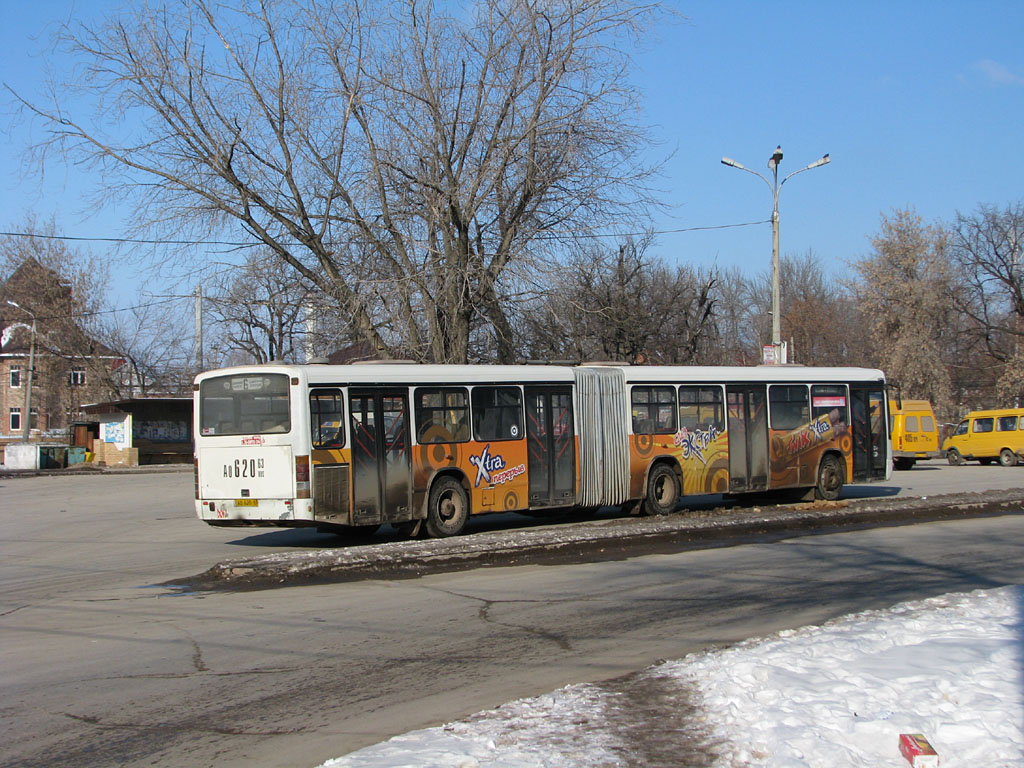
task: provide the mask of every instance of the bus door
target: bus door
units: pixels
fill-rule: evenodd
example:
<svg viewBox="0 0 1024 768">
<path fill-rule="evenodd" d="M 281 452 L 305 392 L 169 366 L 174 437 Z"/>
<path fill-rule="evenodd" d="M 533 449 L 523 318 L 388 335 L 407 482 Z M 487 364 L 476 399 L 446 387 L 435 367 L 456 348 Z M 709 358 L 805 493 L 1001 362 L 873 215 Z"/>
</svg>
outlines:
<svg viewBox="0 0 1024 768">
<path fill-rule="evenodd" d="M 768 486 L 768 471 L 769 465 L 766 397 L 764 385 L 729 385 L 726 390 L 727 398 L 729 461 L 729 492 L 766 490 Z"/>
<path fill-rule="evenodd" d="M 412 478 L 409 421 L 408 394 L 406 390 L 369 389 L 352 389 L 350 393 L 350 413 L 352 434 L 353 504 L 352 522 L 356 525 L 367 525 L 410 520 L 411 508 Z"/>
<path fill-rule="evenodd" d="M 888 419 L 885 409 L 887 399 L 881 385 L 864 385 L 850 384 L 850 392 L 852 409 L 851 418 L 851 427 L 853 442 L 853 482 L 885 478 L 889 459 L 886 453 Z"/>
<path fill-rule="evenodd" d="M 527 386 L 525 390 L 528 454 L 529 507 L 558 506 L 571 506 L 574 502 L 575 449 L 571 389 L 567 387 L 551 387 Z"/>
</svg>

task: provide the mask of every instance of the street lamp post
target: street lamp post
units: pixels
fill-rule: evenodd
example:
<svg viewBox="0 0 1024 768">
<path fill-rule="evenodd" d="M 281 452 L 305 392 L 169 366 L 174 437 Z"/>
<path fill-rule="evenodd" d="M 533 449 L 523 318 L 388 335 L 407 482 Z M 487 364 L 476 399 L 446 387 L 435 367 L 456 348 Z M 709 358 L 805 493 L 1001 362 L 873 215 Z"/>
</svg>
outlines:
<svg viewBox="0 0 1024 768">
<path fill-rule="evenodd" d="M 31 419 L 31 407 L 36 339 L 36 317 L 34 313 L 11 300 L 6 300 L 8 304 L 29 314 L 32 318 L 28 371 L 26 384 L 27 388 L 24 400 L 25 406 L 25 412 L 22 426 L 23 430 L 23 439 L 26 444 L 30 441 Z"/>
<path fill-rule="evenodd" d="M 772 225 L 772 344 L 774 348 L 776 362 L 786 362 L 778 358 L 782 347 L 781 334 L 780 287 L 779 264 L 779 219 L 778 202 L 781 189 L 786 181 L 797 174 L 826 164 L 830 162 L 830 155 L 826 154 L 818 160 L 784 177 L 780 183 L 778 176 L 778 168 L 783 156 L 781 146 L 778 146 L 767 163 L 773 174 L 771 182 L 762 174 L 744 166 L 731 158 L 723 157 L 721 161 L 725 165 L 751 173 L 762 179 L 772 191 L 773 204 L 771 221 Z"/>
</svg>

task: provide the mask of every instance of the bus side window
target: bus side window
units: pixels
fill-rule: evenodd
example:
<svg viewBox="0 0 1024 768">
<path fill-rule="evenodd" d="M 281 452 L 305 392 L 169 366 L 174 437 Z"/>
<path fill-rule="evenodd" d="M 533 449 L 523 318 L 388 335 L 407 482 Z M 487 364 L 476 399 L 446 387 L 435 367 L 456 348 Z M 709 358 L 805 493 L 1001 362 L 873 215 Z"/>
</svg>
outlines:
<svg viewBox="0 0 1024 768">
<path fill-rule="evenodd" d="M 649 387 L 633 386 L 631 394 L 633 429 L 634 434 L 673 434 L 676 430 L 676 420 L 677 410 L 675 392 L 672 387 Z"/>
<path fill-rule="evenodd" d="M 973 421 L 973 432 L 978 433 L 985 433 L 992 432 L 994 419 L 991 417 L 987 417 L 983 418 L 978 418 Z"/>
<path fill-rule="evenodd" d="M 679 429 L 707 431 L 713 427 L 720 433 L 724 431 L 723 397 L 721 388 L 716 386 L 690 386 L 685 385 L 679 387 Z"/>
<path fill-rule="evenodd" d="M 808 389 L 806 385 L 771 385 L 769 389 L 769 402 L 771 422 L 771 428 L 775 430 L 791 430 L 802 426 L 811 421 Z"/>
<path fill-rule="evenodd" d="M 472 389 L 472 418 L 475 438 L 480 442 L 523 439 L 524 435 L 524 424 L 522 398 L 522 392 L 518 387 L 502 386 L 477 386 Z"/>
<path fill-rule="evenodd" d="M 464 442 L 469 439 L 469 400 L 467 388 L 462 387 L 456 388 L 420 388 L 416 390 L 415 409 L 417 442 L 421 444 L 436 443 Z"/>
<path fill-rule="evenodd" d="M 345 443 L 344 422 L 344 403 L 340 389 L 318 389 L 310 391 L 310 420 L 312 447 L 318 449 L 344 448 Z"/>
</svg>

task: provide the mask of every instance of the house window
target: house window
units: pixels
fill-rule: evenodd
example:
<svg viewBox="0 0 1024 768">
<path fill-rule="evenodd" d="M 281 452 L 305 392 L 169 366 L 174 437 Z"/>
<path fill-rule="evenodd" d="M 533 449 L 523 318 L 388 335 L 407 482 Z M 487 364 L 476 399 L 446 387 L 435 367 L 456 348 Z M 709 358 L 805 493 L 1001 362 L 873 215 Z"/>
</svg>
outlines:
<svg viewBox="0 0 1024 768">
<path fill-rule="evenodd" d="M 11 407 L 9 415 L 9 428 L 10 432 L 15 433 L 21 431 L 22 428 L 20 408 L 16 407 Z"/>
<path fill-rule="evenodd" d="M 10 366 L 10 388 L 20 388 L 21 384 L 21 370 L 20 366 Z"/>
<path fill-rule="evenodd" d="M 85 384 L 86 380 L 86 372 L 84 367 L 74 367 L 69 373 L 69 384 L 72 386 L 81 386 Z"/>
</svg>

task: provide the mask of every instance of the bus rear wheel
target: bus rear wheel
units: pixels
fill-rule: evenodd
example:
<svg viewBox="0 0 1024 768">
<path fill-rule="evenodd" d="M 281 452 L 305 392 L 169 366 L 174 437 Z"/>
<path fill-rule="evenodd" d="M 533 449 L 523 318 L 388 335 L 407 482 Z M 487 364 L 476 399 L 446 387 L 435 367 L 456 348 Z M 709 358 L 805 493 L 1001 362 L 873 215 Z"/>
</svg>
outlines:
<svg viewBox="0 0 1024 768">
<path fill-rule="evenodd" d="M 839 459 L 834 455 L 826 455 L 819 464 L 818 479 L 815 488 L 815 495 L 817 499 L 832 501 L 839 500 L 844 481 L 844 471 Z"/>
<path fill-rule="evenodd" d="M 1000 453 L 999 460 L 1000 464 L 1005 467 L 1015 466 L 1018 462 L 1016 454 L 1008 448 L 1004 448 Z"/>
<path fill-rule="evenodd" d="M 667 464 L 661 463 L 652 468 L 648 477 L 647 490 L 644 502 L 643 514 L 660 516 L 672 513 L 675 509 L 680 497 L 679 483 L 675 471 Z"/>
<path fill-rule="evenodd" d="M 458 535 L 462 530 L 469 517 L 469 501 L 465 490 L 457 480 L 451 477 L 443 477 L 434 484 L 430 493 L 425 527 L 428 535 L 433 538 L 440 538 Z"/>
</svg>

